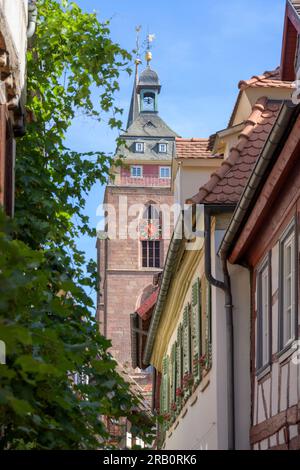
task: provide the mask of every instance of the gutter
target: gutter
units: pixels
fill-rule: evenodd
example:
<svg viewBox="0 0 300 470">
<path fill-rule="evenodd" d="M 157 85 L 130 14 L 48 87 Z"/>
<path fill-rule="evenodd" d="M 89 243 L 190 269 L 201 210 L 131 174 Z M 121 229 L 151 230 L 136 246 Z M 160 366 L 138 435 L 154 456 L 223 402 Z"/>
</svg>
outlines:
<svg viewBox="0 0 300 470">
<path fill-rule="evenodd" d="M 156 335 L 168 292 L 169 287 L 176 263 L 178 252 L 182 242 L 182 232 L 183 216 L 178 218 L 178 220 L 171 240 L 163 273 L 159 294 L 153 315 L 152 316 L 144 353 L 143 362 L 145 366 L 150 364 L 150 361 Z"/>
<path fill-rule="evenodd" d="M 266 172 L 273 159 L 274 152 L 278 149 L 280 143 L 288 127 L 291 123 L 294 116 L 299 114 L 299 108 L 290 102 L 285 102 L 282 106 L 277 119 L 258 159 L 248 182 L 240 199 L 224 237 L 219 250 L 219 254 L 223 259 L 223 257 L 227 258 L 228 253 L 231 246 L 236 237 L 240 227 L 250 207 L 254 197 L 261 184 L 262 183 Z"/>
</svg>

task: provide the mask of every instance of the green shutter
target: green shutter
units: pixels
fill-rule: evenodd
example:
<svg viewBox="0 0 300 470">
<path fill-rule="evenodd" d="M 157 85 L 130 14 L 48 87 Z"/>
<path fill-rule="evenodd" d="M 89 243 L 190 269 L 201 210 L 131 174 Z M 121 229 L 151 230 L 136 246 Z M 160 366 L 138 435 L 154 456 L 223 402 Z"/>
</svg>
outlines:
<svg viewBox="0 0 300 470">
<path fill-rule="evenodd" d="M 206 344 L 207 366 L 211 368 L 212 360 L 212 320 L 211 309 L 212 311 L 211 304 L 211 287 L 210 283 L 206 282 Z"/>
<path fill-rule="evenodd" d="M 199 277 L 192 287 L 192 326 L 192 349 L 193 369 L 193 373 L 196 383 L 200 378 L 200 367 L 201 345 L 201 299 L 200 282 Z"/>
<path fill-rule="evenodd" d="M 190 353 L 189 355 L 190 347 L 189 320 L 189 308 L 187 305 L 184 310 L 183 319 L 183 376 L 185 376 L 190 373 Z"/>
<path fill-rule="evenodd" d="M 180 324 L 178 328 L 177 334 L 176 353 L 176 398 L 177 410 L 179 410 L 181 405 L 182 385 L 182 375 L 183 365 L 182 344 L 182 325 Z"/>
<path fill-rule="evenodd" d="M 176 358 L 177 348 L 176 341 L 172 346 L 171 352 L 170 371 L 170 404 L 172 408 L 171 410 L 173 413 L 171 414 L 174 414 L 175 410 L 173 408 L 176 403 Z"/>
<path fill-rule="evenodd" d="M 169 412 L 169 359 L 167 355 L 163 360 L 163 367 L 162 384 L 163 388 L 162 399 L 162 414 L 168 414 Z"/>
<path fill-rule="evenodd" d="M 185 385 L 184 388 L 184 396 L 186 397 L 190 395 L 190 388 L 186 381 L 190 381 L 189 377 L 192 371 L 191 364 L 191 340 L 190 311 L 191 309 L 189 304 L 184 310 L 183 321 L 183 381 Z"/>
</svg>

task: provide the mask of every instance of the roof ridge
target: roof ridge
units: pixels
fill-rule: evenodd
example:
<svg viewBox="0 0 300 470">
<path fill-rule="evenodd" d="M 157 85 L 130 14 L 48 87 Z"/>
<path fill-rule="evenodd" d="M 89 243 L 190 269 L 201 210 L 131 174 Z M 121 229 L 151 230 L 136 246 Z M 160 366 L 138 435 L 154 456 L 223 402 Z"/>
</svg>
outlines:
<svg viewBox="0 0 300 470">
<path fill-rule="evenodd" d="M 181 142 L 209 142 L 210 140 L 210 138 L 184 138 L 176 137 L 176 141 Z"/>
<path fill-rule="evenodd" d="M 280 75 L 280 66 L 278 66 L 275 70 L 271 71 L 267 71 L 265 72 L 261 75 L 255 75 L 250 78 L 251 79 L 245 80 L 241 80 L 238 84 L 238 88 L 242 91 L 259 83 L 259 82 L 263 82 L 269 80 L 274 80 L 276 81 L 285 83 L 285 81 L 281 80 Z"/>
<path fill-rule="evenodd" d="M 218 170 L 212 174 L 210 180 L 203 186 L 199 188 L 199 192 L 194 196 L 186 201 L 189 203 L 201 203 L 205 198 L 225 176 L 229 170 L 233 167 L 239 158 L 254 129 L 257 125 L 262 114 L 265 109 L 268 102 L 268 97 L 260 97 L 253 106 L 252 111 L 249 117 L 245 122 L 245 125 L 238 137 L 239 141 L 237 145 L 231 148 L 229 153 L 229 157 L 225 160 L 223 162 Z"/>
</svg>

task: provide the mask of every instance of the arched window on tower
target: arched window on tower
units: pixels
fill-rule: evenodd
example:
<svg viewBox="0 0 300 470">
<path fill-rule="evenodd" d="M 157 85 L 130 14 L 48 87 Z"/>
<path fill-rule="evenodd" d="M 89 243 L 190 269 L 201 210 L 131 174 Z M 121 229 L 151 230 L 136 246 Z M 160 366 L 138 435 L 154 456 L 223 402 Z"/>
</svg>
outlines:
<svg viewBox="0 0 300 470">
<path fill-rule="evenodd" d="M 155 92 L 151 91 L 143 91 L 141 94 L 141 111 L 144 112 L 152 112 L 156 111 L 156 97 Z"/>
<path fill-rule="evenodd" d="M 140 234 L 142 253 L 142 267 L 149 268 L 160 268 L 161 264 L 161 221 L 160 212 L 157 208 L 154 203 L 148 203 L 144 211 L 140 226 Z"/>
</svg>

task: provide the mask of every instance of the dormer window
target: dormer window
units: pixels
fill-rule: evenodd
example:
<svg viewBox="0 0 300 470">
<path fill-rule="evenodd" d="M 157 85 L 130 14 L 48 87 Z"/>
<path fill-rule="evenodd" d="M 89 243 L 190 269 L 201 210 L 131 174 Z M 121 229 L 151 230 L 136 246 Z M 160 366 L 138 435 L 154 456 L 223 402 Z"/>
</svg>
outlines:
<svg viewBox="0 0 300 470">
<path fill-rule="evenodd" d="M 138 153 L 144 153 L 144 143 L 142 142 L 136 142 L 135 145 L 135 152 Z"/>
<path fill-rule="evenodd" d="M 143 170 L 142 166 L 138 166 L 134 165 L 133 167 L 132 165 L 130 169 L 131 173 L 131 177 L 134 178 L 142 178 L 143 176 Z"/>
<path fill-rule="evenodd" d="M 158 149 L 159 153 L 167 153 L 167 144 L 165 143 L 159 143 L 158 145 Z"/>
</svg>

